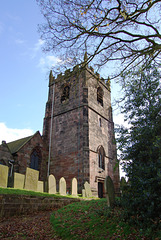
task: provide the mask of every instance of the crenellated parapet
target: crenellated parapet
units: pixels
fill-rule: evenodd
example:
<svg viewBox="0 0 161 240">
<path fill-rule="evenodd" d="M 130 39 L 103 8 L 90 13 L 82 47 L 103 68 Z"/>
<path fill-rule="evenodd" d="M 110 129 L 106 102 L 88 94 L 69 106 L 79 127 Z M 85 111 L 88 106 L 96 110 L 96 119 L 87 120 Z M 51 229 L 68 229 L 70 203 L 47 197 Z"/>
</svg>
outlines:
<svg viewBox="0 0 161 240">
<path fill-rule="evenodd" d="M 94 71 L 94 69 L 91 65 L 89 68 L 87 64 L 86 66 L 80 65 L 79 64 L 75 66 L 71 69 L 68 69 L 63 73 L 58 74 L 56 79 L 53 77 L 52 70 L 50 71 L 49 78 L 49 86 L 53 84 L 54 82 L 57 83 L 61 81 L 62 82 L 66 81 L 70 81 L 71 78 L 74 77 L 78 78 L 79 75 L 85 73 L 83 72 L 88 71 L 93 77 L 97 79 L 97 81 L 102 83 L 109 91 L 111 91 L 110 86 L 110 78 L 105 79 L 102 77 L 101 77 L 99 73 Z M 88 82 L 88 79 L 87 80 Z"/>
</svg>

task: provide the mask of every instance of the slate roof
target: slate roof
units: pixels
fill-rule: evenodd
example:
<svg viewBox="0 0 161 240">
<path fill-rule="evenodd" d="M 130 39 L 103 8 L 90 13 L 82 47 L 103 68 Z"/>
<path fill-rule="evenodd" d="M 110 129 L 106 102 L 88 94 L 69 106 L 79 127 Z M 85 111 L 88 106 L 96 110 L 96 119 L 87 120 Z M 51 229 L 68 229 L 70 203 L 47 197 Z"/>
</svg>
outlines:
<svg viewBox="0 0 161 240">
<path fill-rule="evenodd" d="M 27 137 L 17 140 L 13 141 L 14 142 L 7 143 L 9 149 L 11 153 L 12 154 L 16 153 L 19 149 L 23 147 L 34 135 Z"/>
</svg>

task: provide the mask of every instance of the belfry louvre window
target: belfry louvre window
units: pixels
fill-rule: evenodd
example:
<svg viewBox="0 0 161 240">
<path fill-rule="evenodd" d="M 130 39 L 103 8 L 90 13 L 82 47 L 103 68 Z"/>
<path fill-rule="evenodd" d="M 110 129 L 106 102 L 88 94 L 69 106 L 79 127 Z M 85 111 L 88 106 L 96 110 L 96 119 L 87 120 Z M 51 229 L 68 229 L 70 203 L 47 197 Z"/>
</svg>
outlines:
<svg viewBox="0 0 161 240">
<path fill-rule="evenodd" d="M 62 103 L 67 100 L 69 99 L 70 87 L 69 86 L 65 86 L 63 89 L 62 95 L 61 98 L 61 103 Z"/>
<path fill-rule="evenodd" d="M 99 168 L 103 169 L 104 171 L 105 169 L 105 152 L 103 147 L 101 145 L 98 149 L 98 164 Z"/>
<path fill-rule="evenodd" d="M 100 105 L 103 106 L 103 91 L 101 87 L 98 87 L 97 90 L 97 99 L 98 103 L 102 104 Z"/>
</svg>

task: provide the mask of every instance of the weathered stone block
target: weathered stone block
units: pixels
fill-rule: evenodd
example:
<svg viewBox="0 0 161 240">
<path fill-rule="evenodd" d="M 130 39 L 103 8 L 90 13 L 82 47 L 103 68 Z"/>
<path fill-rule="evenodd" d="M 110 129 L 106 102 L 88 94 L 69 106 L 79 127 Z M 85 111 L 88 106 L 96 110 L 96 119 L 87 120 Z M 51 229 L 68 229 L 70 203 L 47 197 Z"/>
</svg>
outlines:
<svg viewBox="0 0 161 240">
<path fill-rule="evenodd" d="M 86 189 L 82 189 L 82 197 L 86 197 L 85 190 Z"/>
<path fill-rule="evenodd" d="M 60 195 L 64 195 L 65 197 L 66 193 L 66 182 L 64 177 L 62 177 L 59 182 L 59 191 Z"/>
<path fill-rule="evenodd" d="M 25 175 L 23 174 L 18 173 L 14 173 L 14 188 L 19 189 L 23 189 L 24 187 Z"/>
<path fill-rule="evenodd" d="M 107 200 L 108 207 L 113 207 L 115 202 L 115 196 L 114 185 L 112 180 L 110 176 L 107 176 L 105 180 L 105 188 Z"/>
<path fill-rule="evenodd" d="M 73 196 L 77 196 L 78 192 L 77 191 L 77 180 L 78 179 L 74 178 L 72 180 L 72 194 Z"/>
<path fill-rule="evenodd" d="M 90 197 L 92 197 L 92 193 L 91 189 L 90 184 L 86 181 L 84 185 L 85 190 L 85 194 L 87 198 Z"/>
<path fill-rule="evenodd" d="M 48 193 L 52 194 L 56 194 L 56 180 L 54 176 L 53 175 L 49 175 L 48 180 Z"/>
<path fill-rule="evenodd" d="M 0 165 L 0 187 L 7 188 L 8 176 L 8 167 L 4 165 Z"/>
<path fill-rule="evenodd" d="M 44 185 L 43 181 L 38 181 L 37 192 L 44 192 Z"/>
<path fill-rule="evenodd" d="M 29 168 L 26 168 L 25 184 L 25 187 L 24 187 L 26 190 L 37 191 L 38 181 L 39 175 L 39 171 Z"/>
</svg>

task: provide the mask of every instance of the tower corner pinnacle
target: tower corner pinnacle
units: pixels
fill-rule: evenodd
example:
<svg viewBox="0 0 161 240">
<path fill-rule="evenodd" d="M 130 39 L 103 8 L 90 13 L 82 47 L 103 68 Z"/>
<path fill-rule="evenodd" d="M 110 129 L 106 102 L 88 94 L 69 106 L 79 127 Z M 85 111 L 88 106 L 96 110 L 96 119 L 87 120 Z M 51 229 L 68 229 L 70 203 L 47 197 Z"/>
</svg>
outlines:
<svg viewBox="0 0 161 240">
<path fill-rule="evenodd" d="M 49 86 L 53 84 L 54 83 L 54 79 L 53 75 L 52 70 L 50 70 L 49 79 Z"/>
</svg>

